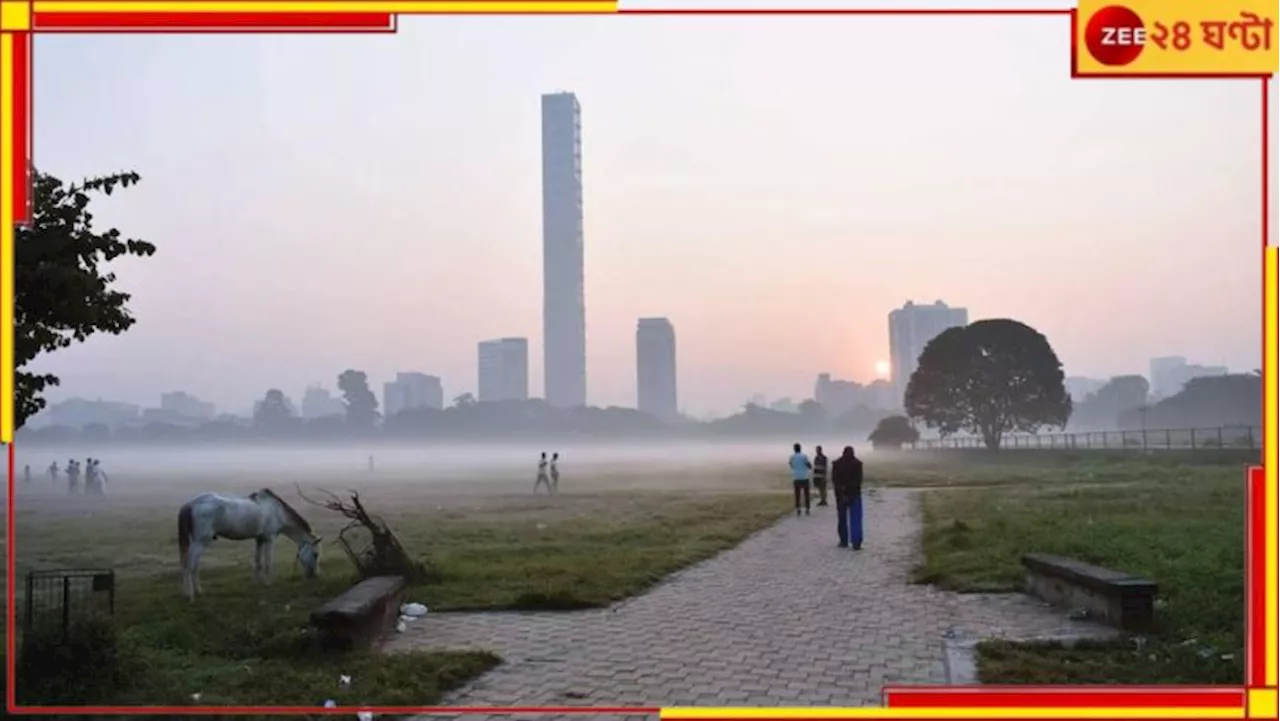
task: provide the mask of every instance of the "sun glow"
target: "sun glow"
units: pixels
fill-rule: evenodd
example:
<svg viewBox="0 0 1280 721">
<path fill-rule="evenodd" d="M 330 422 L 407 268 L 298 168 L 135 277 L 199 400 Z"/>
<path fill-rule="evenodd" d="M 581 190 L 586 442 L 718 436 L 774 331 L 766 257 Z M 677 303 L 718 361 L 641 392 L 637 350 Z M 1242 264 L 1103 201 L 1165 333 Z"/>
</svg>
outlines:
<svg viewBox="0 0 1280 721">
<path fill-rule="evenodd" d="M 874 366 L 874 369 L 877 376 L 888 376 L 891 370 L 890 363 L 885 360 L 877 360 Z"/>
</svg>

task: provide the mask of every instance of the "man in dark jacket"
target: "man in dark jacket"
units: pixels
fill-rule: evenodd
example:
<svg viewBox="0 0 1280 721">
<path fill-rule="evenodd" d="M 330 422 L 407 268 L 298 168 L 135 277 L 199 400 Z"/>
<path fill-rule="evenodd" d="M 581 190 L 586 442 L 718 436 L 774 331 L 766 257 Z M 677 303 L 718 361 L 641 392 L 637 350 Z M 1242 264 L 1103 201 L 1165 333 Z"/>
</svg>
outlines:
<svg viewBox="0 0 1280 721">
<path fill-rule="evenodd" d="M 846 446 L 840 458 L 836 459 L 832 465 L 832 484 L 836 499 L 838 518 L 839 547 L 844 548 L 852 546 L 853 550 L 859 550 L 863 542 L 863 514 L 861 493 L 863 477 L 863 464 L 855 455 L 852 446 Z"/>
<path fill-rule="evenodd" d="M 815 450 L 815 456 L 812 461 L 812 467 L 813 483 L 818 492 L 819 496 L 818 506 L 827 506 L 828 466 L 828 459 L 824 454 L 821 446 L 817 446 Z"/>
</svg>

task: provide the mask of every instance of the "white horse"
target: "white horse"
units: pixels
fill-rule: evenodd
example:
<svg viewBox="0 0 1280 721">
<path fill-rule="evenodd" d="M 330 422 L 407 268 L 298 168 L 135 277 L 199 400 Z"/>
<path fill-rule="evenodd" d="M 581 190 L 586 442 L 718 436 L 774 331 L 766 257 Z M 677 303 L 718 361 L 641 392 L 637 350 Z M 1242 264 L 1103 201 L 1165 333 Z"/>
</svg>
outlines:
<svg viewBox="0 0 1280 721">
<path fill-rule="evenodd" d="M 277 535 L 285 535 L 298 545 L 297 557 L 307 578 L 313 578 L 318 572 L 321 538 L 314 534 L 309 523 L 287 503 L 272 491 L 264 488 L 245 497 L 231 497 L 205 492 L 182 505 L 178 514 L 178 539 L 182 569 L 183 592 L 190 600 L 202 592 L 199 579 L 200 562 L 205 547 L 217 538 L 236 540 L 254 539 L 256 543 L 254 566 L 255 578 L 264 584 L 270 584 L 274 554 L 274 543 Z"/>
</svg>

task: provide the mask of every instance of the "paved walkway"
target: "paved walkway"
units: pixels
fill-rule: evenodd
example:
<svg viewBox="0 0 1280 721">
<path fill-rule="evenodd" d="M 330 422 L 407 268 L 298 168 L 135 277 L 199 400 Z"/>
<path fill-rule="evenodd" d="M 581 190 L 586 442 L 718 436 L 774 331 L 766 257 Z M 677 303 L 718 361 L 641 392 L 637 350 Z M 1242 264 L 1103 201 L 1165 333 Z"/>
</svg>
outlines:
<svg viewBox="0 0 1280 721">
<path fill-rule="evenodd" d="M 450 706 L 851 706 L 879 704 L 884 684 L 945 683 L 944 641 L 998 637 L 1019 638 L 1074 635 L 1093 630 L 1066 619 L 1064 613 L 1021 595 L 958 595 L 910 583 L 910 571 L 919 558 L 920 511 L 916 492 L 883 489 L 870 493 L 866 504 L 867 545 L 859 552 L 836 548 L 834 508 L 815 508 L 812 518 L 789 517 L 721 555 L 676 574 L 652 591 L 602 611 L 430 614 L 389 643 L 389 650 L 413 648 L 488 649 L 506 662 L 443 700 Z"/>
</svg>

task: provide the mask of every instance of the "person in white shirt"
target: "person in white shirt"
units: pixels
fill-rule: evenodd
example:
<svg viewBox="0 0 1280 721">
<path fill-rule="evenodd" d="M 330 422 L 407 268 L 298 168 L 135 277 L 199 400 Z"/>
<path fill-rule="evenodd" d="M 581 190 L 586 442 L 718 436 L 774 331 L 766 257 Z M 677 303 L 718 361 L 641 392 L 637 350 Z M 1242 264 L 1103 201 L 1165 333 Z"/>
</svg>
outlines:
<svg viewBox="0 0 1280 721">
<path fill-rule="evenodd" d="M 558 461 L 559 455 L 556 451 L 552 456 L 549 467 L 550 477 L 550 489 L 553 493 L 558 491 L 558 484 L 560 476 L 558 468 Z"/>
<path fill-rule="evenodd" d="M 795 511 L 797 516 L 801 515 L 801 501 L 803 496 L 803 511 L 806 516 L 810 514 L 810 472 L 812 465 L 808 457 L 802 451 L 800 443 L 795 443 L 793 447 L 793 453 L 789 461 L 789 465 L 792 475 L 795 504 Z"/>
</svg>

